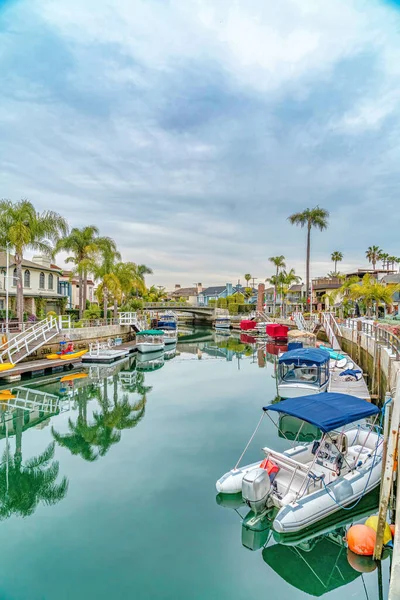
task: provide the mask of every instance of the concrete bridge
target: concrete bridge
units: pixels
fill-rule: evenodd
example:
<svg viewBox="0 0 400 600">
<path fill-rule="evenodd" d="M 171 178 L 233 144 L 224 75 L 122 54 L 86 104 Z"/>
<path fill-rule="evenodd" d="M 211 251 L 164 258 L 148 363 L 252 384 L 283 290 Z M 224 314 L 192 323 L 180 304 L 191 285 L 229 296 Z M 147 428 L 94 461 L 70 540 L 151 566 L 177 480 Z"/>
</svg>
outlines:
<svg viewBox="0 0 400 600">
<path fill-rule="evenodd" d="M 214 307 L 202 306 L 195 306 L 184 303 L 170 302 L 165 302 L 149 303 L 149 302 L 144 304 L 144 309 L 152 311 L 166 311 L 184 313 L 188 313 L 198 317 L 202 317 L 204 319 L 211 320 L 215 318 L 219 311 L 219 310 Z"/>
</svg>

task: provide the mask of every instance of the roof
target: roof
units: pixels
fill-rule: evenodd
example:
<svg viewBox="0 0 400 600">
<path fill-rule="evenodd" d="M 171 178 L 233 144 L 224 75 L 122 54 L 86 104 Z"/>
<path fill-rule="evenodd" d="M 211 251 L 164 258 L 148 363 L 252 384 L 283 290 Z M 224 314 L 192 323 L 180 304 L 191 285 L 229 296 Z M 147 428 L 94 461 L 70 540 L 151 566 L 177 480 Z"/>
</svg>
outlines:
<svg viewBox="0 0 400 600">
<path fill-rule="evenodd" d="M 304 286 L 301 284 L 294 284 L 289 288 L 289 292 L 294 292 L 303 291 Z"/>
<path fill-rule="evenodd" d="M 400 283 L 400 273 L 396 273 L 396 274 L 387 275 L 382 278 L 381 281 L 381 282 L 389 284 L 395 284 Z"/>
<path fill-rule="evenodd" d="M 348 424 L 379 413 L 379 408 L 367 401 L 351 395 L 327 392 L 285 400 L 275 404 L 264 407 L 263 411 L 273 411 L 293 416 L 305 421 L 314 425 L 324 432 L 328 432 L 342 427 Z"/>
<path fill-rule="evenodd" d="M 197 296 L 198 292 L 197 288 L 195 287 L 190 287 L 186 288 L 179 288 L 171 292 L 169 292 L 169 296 L 175 296 L 173 297 L 179 296 L 177 297 L 184 296 Z"/>
<path fill-rule="evenodd" d="M 136 333 L 136 336 L 141 335 L 154 335 L 161 336 L 165 333 L 161 330 L 153 330 L 149 329 L 151 330 L 144 330 Z"/>
<path fill-rule="evenodd" d="M 54 265 L 47 267 L 38 263 L 26 259 L 22 259 L 22 267 L 27 268 L 32 268 L 43 271 L 57 272 L 61 273 L 61 269 L 60 269 Z M 6 267 L 7 261 L 6 252 L 0 251 L 0 267 Z M 16 263 L 15 262 L 15 256 L 11 254 L 9 256 L 9 267 L 15 267 Z"/>
<path fill-rule="evenodd" d="M 325 350 L 318 348 L 300 348 L 295 350 L 289 351 L 283 354 L 279 359 L 279 364 L 295 364 L 299 366 L 303 364 L 310 365 L 318 365 L 326 363 L 330 360 L 330 354 Z"/>
<path fill-rule="evenodd" d="M 200 293 L 204 295 L 205 296 L 212 296 L 221 294 L 226 288 L 226 285 L 223 286 L 212 286 L 207 288 Z"/>
</svg>

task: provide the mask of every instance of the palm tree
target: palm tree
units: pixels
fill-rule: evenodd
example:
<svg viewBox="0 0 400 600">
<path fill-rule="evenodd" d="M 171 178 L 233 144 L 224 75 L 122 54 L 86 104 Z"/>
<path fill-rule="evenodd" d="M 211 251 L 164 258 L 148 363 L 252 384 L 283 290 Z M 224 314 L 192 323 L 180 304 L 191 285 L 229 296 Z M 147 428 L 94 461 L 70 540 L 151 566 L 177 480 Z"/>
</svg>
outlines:
<svg viewBox="0 0 400 600">
<path fill-rule="evenodd" d="M 278 255 L 280 256 L 271 257 L 268 259 L 276 268 L 276 272 L 274 277 L 275 279 L 271 277 L 268 281 L 274 286 L 274 298 L 273 309 L 274 315 L 276 310 L 276 304 L 277 290 L 279 270 L 286 268 L 285 257 L 282 255 Z"/>
<path fill-rule="evenodd" d="M 91 265 L 91 269 L 96 279 L 100 279 L 101 282 L 97 290 L 97 294 L 99 301 L 103 300 L 103 315 L 106 320 L 107 317 L 109 295 L 117 297 L 120 293 L 120 283 L 117 276 L 114 273 L 115 264 L 121 260 L 121 256 L 116 247 L 115 241 L 108 237 L 99 238 L 97 242 L 99 249 L 97 258 Z"/>
<path fill-rule="evenodd" d="M 329 212 L 321 207 L 317 206 L 312 209 L 307 208 L 302 212 L 292 214 L 288 218 L 289 222 L 292 224 L 307 228 L 307 238 L 306 261 L 306 300 L 311 309 L 310 288 L 310 262 L 311 240 L 311 231 L 313 227 L 315 227 L 322 231 L 328 227 Z"/>
<path fill-rule="evenodd" d="M 69 256 L 66 260 L 67 263 L 73 263 L 78 275 L 79 297 L 79 318 L 82 318 L 83 312 L 86 307 L 87 283 L 87 278 L 88 268 L 95 254 L 99 249 L 97 243 L 99 231 L 97 227 L 93 225 L 89 225 L 81 228 L 73 228 L 68 236 L 60 240 L 57 244 L 56 249 L 56 253 L 61 251 L 72 252 L 74 256 Z"/>
<path fill-rule="evenodd" d="M 249 281 L 250 281 L 252 277 L 251 274 L 248 273 L 244 275 L 244 279 L 245 279 L 247 285 L 245 286 L 248 287 L 249 287 Z"/>
<path fill-rule="evenodd" d="M 284 311 L 286 317 L 287 312 L 287 304 L 286 299 L 291 286 L 300 282 L 302 278 L 295 274 L 295 271 L 292 267 L 289 272 L 284 271 L 286 270 L 281 271 L 278 277 L 281 289 L 282 301 L 284 301 L 285 310 Z"/>
<path fill-rule="evenodd" d="M 387 269 L 389 269 L 389 265 L 391 265 L 392 270 L 394 270 L 394 266 L 397 261 L 397 258 L 394 256 L 389 256 L 387 259 Z"/>
<path fill-rule="evenodd" d="M 366 252 L 366 256 L 368 260 L 372 265 L 373 270 L 375 270 L 377 261 L 381 259 L 382 254 L 382 250 L 377 246 L 374 245 L 369 247 L 368 248 Z"/>
<path fill-rule="evenodd" d="M 26 249 L 38 251 L 50 256 L 53 251 L 52 245 L 58 242 L 60 236 L 66 236 L 68 232 L 68 226 L 66 220 L 56 212 L 50 211 L 37 212 L 31 202 L 25 199 L 15 203 L 9 200 L 0 200 L 0 246 L 4 247 L 8 244 L 15 254 L 15 262 L 17 278 L 17 295 L 16 311 L 19 324 L 23 322 L 24 303 L 23 292 L 22 263 Z"/>
<path fill-rule="evenodd" d="M 343 259 L 343 255 L 342 253 L 338 251 L 334 251 L 331 255 L 331 259 L 334 263 L 334 272 L 337 273 L 337 263 L 342 261 Z"/>
<path fill-rule="evenodd" d="M 145 284 L 145 275 L 149 274 L 149 275 L 153 274 L 153 272 L 151 268 L 143 264 L 139 265 L 137 265 L 137 273 L 138 275 L 143 281 Z"/>
<path fill-rule="evenodd" d="M 400 290 L 400 285 L 386 285 L 379 283 L 371 274 L 366 274 L 363 278 L 361 284 L 354 284 L 350 289 L 350 297 L 356 300 L 363 300 L 367 309 L 367 315 L 371 316 L 372 307 L 374 304 L 378 305 L 391 306 L 393 302 L 393 293 Z"/>
<path fill-rule="evenodd" d="M 138 291 L 142 295 L 145 293 L 146 289 L 143 275 L 138 273 L 138 266 L 132 262 L 123 263 L 125 262 L 120 262 L 115 265 L 113 272 L 117 278 L 119 283 L 119 288 L 118 292 L 114 297 L 114 317 L 117 317 L 118 304 L 118 300 L 123 301 L 134 290 Z"/>
<path fill-rule="evenodd" d="M 384 270 L 386 266 L 388 258 L 389 258 L 389 254 L 387 253 L 381 252 L 379 258 L 379 260 L 382 260 L 382 269 Z"/>
</svg>

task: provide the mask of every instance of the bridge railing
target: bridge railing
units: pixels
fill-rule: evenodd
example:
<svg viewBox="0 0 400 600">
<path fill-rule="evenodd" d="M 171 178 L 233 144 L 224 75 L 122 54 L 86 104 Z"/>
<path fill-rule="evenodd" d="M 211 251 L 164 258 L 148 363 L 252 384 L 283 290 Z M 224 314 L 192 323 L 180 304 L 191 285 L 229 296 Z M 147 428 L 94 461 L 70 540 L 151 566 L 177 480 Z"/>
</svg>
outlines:
<svg viewBox="0 0 400 600">
<path fill-rule="evenodd" d="M 199 305 L 193 305 L 188 303 L 176 302 L 159 303 L 157 302 L 148 302 L 144 304 L 144 309 L 154 309 L 158 308 L 167 310 L 170 309 L 177 309 L 181 308 L 191 310 L 196 309 L 194 310 L 203 309 L 209 311 L 214 309 L 214 307 L 205 306 Z"/>
</svg>

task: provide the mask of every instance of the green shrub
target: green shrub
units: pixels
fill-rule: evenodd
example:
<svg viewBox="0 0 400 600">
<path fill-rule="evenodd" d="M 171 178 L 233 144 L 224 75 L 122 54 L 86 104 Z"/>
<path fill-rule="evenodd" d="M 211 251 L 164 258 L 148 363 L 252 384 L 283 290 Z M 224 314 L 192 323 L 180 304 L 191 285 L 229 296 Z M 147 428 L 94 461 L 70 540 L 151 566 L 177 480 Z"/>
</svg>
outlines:
<svg viewBox="0 0 400 600">
<path fill-rule="evenodd" d="M 217 307 L 220 308 L 227 308 L 227 302 L 226 298 L 219 298 L 217 302 Z"/>
<path fill-rule="evenodd" d="M 239 305 L 234 303 L 230 303 L 229 306 L 229 314 L 232 315 L 237 315 L 239 311 Z"/>
<path fill-rule="evenodd" d="M 216 300 L 214 299 L 210 299 L 208 302 L 208 306 L 213 307 L 216 305 Z"/>
<path fill-rule="evenodd" d="M 83 316 L 84 319 L 92 320 L 93 319 L 97 319 L 101 317 L 101 311 L 100 307 L 96 304 L 90 304 L 88 308 L 84 311 Z"/>
</svg>

